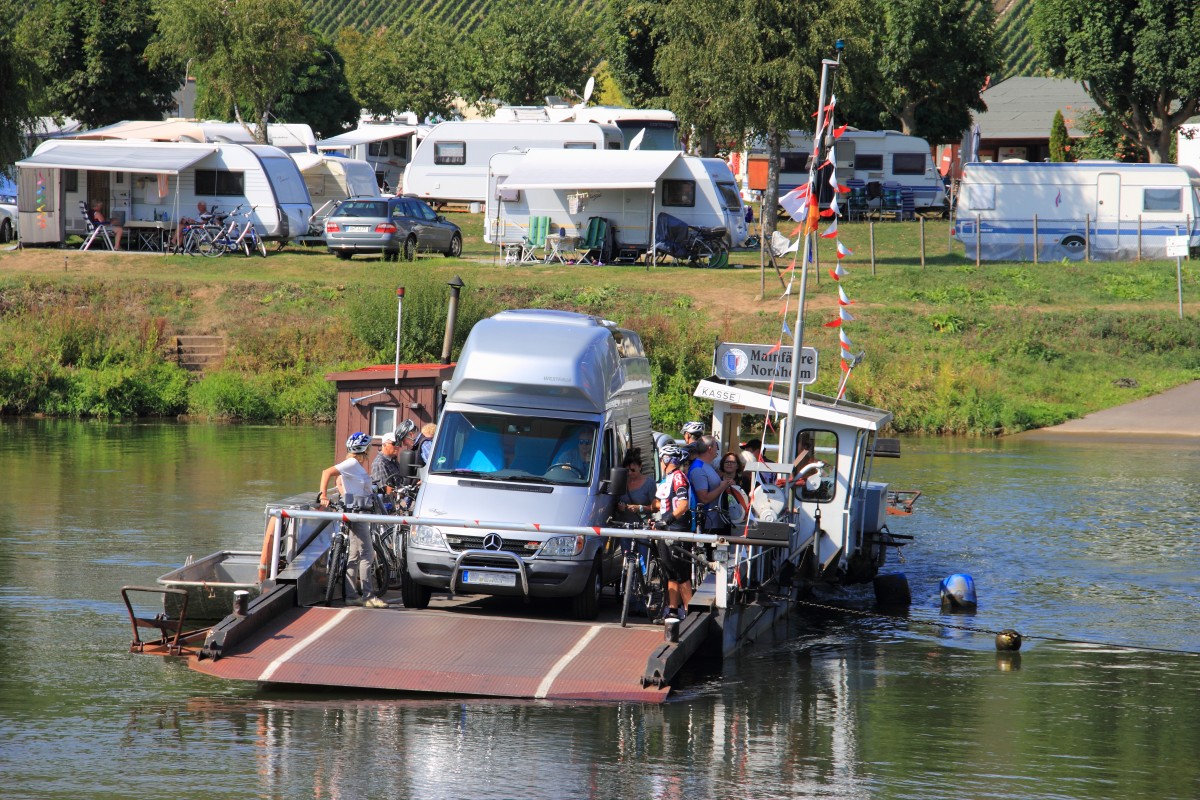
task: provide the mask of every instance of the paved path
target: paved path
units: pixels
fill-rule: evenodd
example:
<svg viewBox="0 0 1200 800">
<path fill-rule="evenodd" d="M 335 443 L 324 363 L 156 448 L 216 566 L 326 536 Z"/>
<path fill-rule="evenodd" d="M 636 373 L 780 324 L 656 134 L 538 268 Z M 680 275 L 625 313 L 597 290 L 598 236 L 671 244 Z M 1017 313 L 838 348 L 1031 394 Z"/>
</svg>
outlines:
<svg viewBox="0 0 1200 800">
<path fill-rule="evenodd" d="M 1029 432 L 1025 435 L 1063 434 L 1106 435 L 1135 434 L 1144 435 L 1200 437 L 1200 380 L 1167 391 L 1161 394 L 1090 414 L 1054 427 Z"/>
</svg>

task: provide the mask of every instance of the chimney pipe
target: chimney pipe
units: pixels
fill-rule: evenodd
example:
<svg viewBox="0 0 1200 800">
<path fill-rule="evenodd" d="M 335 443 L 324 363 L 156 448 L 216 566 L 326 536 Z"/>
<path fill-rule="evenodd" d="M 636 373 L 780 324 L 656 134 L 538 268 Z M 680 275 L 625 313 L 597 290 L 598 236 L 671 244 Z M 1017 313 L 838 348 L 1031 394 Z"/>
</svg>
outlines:
<svg viewBox="0 0 1200 800">
<path fill-rule="evenodd" d="M 449 364 L 451 360 L 451 352 L 459 298 L 461 289 L 465 286 L 460 276 L 455 276 L 448 284 L 451 290 L 440 364 Z"/>
</svg>

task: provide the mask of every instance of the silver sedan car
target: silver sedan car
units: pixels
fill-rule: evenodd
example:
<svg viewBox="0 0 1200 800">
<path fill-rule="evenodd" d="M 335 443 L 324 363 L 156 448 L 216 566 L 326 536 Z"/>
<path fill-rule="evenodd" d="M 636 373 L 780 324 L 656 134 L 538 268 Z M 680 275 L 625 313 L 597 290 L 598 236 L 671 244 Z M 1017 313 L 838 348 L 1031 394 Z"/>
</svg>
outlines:
<svg viewBox="0 0 1200 800">
<path fill-rule="evenodd" d="M 348 259 L 357 253 L 371 254 L 382 253 L 385 261 L 396 261 L 402 254 L 405 260 L 412 260 L 418 252 L 440 252 L 451 257 L 458 257 L 462 251 L 462 235 L 458 226 L 439 215 L 424 201 L 413 197 L 357 197 L 344 200 L 325 221 L 325 239 L 328 250 L 340 259 Z"/>
</svg>

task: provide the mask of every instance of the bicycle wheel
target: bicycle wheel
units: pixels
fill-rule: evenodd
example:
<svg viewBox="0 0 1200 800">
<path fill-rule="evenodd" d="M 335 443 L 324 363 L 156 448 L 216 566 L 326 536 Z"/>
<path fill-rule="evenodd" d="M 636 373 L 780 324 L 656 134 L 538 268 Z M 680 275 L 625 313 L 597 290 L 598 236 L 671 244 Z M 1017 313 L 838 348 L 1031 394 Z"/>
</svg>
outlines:
<svg viewBox="0 0 1200 800">
<path fill-rule="evenodd" d="M 327 559 L 328 569 L 325 603 L 327 606 L 331 605 L 337 585 L 341 585 L 343 599 L 345 595 L 344 583 L 346 574 L 347 562 L 347 539 L 343 534 L 334 537 Z"/>
<path fill-rule="evenodd" d="M 636 592 L 640 593 L 641 589 L 640 582 L 641 576 L 637 561 L 633 559 L 625 559 L 625 570 L 624 591 L 620 619 L 621 626 L 626 627 L 632 599 Z"/>
<path fill-rule="evenodd" d="M 665 574 L 657 556 L 651 554 L 647 559 L 647 566 L 644 578 L 643 597 L 645 603 L 647 616 L 652 623 L 661 620 L 666 592 Z"/>
<path fill-rule="evenodd" d="M 382 542 L 377 538 L 374 542 L 374 558 L 372 564 L 372 588 L 375 594 L 381 596 L 391 584 L 391 576 L 393 572 L 393 564 Z"/>
<path fill-rule="evenodd" d="M 702 239 L 697 238 L 692 244 L 689 254 L 688 260 L 690 265 L 703 268 L 709 266 L 713 252 L 710 244 Z"/>
<path fill-rule="evenodd" d="M 224 254 L 225 249 L 217 232 L 208 228 L 203 228 L 197 231 L 196 237 L 195 248 L 197 252 L 204 256 L 211 257 L 218 257 Z"/>
<path fill-rule="evenodd" d="M 261 257 L 266 258 L 267 256 L 267 249 L 265 241 L 261 238 L 256 235 L 255 238 L 254 236 L 257 249 Z"/>
</svg>

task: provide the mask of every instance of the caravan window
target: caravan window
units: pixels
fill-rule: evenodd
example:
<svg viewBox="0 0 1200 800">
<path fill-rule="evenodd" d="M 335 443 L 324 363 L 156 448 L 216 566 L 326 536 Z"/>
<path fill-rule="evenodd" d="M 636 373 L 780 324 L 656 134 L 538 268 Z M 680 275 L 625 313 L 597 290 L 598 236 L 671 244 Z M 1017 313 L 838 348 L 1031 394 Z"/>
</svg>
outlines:
<svg viewBox="0 0 1200 800">
<path fill-rule="evenodd" d="M 882 154 L 856 154 L 854 161 L 854 167 L 856 170 L 869 171 L 883 171 L 883 158 Z"/>
<path fill-rule="evenodd" d="M 245 196 L 244 173 L 221 170 L 208 170 L 196 169 L 195 174 L 195 194 L 202 196 Z"/>
<path fill-rule="evenodd" d="M 368 144 L 368 155 L 372 157 L 387 157 L 389 154 L 389 148 L 387 140 L 380 142 L 373 142 Z"/>
<path fill-rule="evenodd" d="M 63 170 L 63 178 L 64 192 L 69 193 L 74 193 L 78 192 L 78 170 Z"/>
<path fill-rule="evenodd" d="M 690 207 L 695 207 L 695 182 L 690 180 L 663 179 L 663 206 Z"/>
<path fill-rule="evenodd" d="M 596 149 L 596 144 L 591 142 L 566 142 L 563 146 L 564 149 L 574 149 L 578 150 L 585 149 Z"/>
<path fill-rule="evenodd" d="M 731 210 L 735 211 L 741 208 L 740 196 L 737 191 L 736 186 L 732 183 L 718 183 L 717 187 L 722 199 L 723 207 L 727 210 Z"/>
<path fill-rule="evenodd" d="M 923 153 L 897 153 L 893 155 L 893 163 L 892 172 L 896 175 L 924 175 L 926 168 L 926 155 Z"/>
<path fill-rule="evenodd" d="M 435 142 L 434 147 L 434 163 L 438 165 L 465 165 L 466 161 L 465 152 L 465 142 Z"/>
<path fill-rule="evenodd" d="M 806 172 L 808 169 L 809 153 L 786 152 L 781 154 L 780 172 L 791 173 Z"/>
<path fill-rule="evenodd" d="M 1166 189 L 1146 188 L 1144 192 L 1144 199 L 1143 210 L 1149 212 L 1182 212 L 1182 189 Z"/>
<path fill-rule="evenodd" d="M 270 184 L 274 191 L 277 201 L 282 204 L 308 204 L 310 199 L 301 175 L 294 161 L 289 157 L 284 158 L 276 157 L 263 157 L 261 161 Z"/>
</svg>

